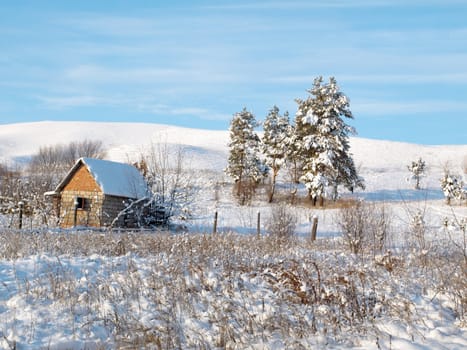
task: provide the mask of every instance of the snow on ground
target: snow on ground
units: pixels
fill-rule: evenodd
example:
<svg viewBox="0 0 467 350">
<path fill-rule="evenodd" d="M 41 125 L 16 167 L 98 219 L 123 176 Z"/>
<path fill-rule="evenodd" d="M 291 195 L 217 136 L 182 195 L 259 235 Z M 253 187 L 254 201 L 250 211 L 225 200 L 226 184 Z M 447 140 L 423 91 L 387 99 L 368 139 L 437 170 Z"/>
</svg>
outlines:
<svg viewBox="0 0 467 350">
<path fill-rule="evenodd" d="M 151 235 L 99 237 L 96 233 L 75 232 L 65 234 L 49 233 L 23 238 L 25 243 L 16 248 L 17 257 L 0 259 L 0 348 L 5 349 L 100 349 L 127 348 L 197 349 L 201 348 L 296 349 L 464 349 L 467 345 L 467 329 L 460 321 L 454 298 L 427 273 L 436 273 L 436 269 L 428 263 L 419 271 L 420 257 L 412 254 L 405 259 L 386 260 L 381 256 L 374 260 L 343 253 L 335 246 L 322 242 L 317 247 L 302 241 L 285 243 L 268 239 L 258 240 L 253 236 L 218 235 L 214 236 L 192 235 Z M 14 253 L 3 251 L 2 255 Z"/>
<path fill-rule="evenodd" d="M 226 164 L 228 132 L 190 129 L 154 124 L 63 122 L 42 122 L 0 126 L 0 161 L 10 164 L 25 161 L 42 146 L 85 139 L 100 139 L 108 150 L 108 159 L 119 161 L 134 160 L 153 143 L 166 143 L 173 147 L 181 146 L 185 152 L 186 166 L 199 190 L 193 209 L 193 219 L 184 223 L 189 235 L 179 235 L 181 244 L 171 236 L 166 239 L 148 238 L 148 247 L 156 240 L 153 252 L 141 252 L 137 242 L 114 237 L 99 251 L 84 247 L 87 243 L 71 247 L 67 242 L 88 233 L 70 232 L 66 233 L 48 232 L 25 238 L 30 243 L 25 247 L 12 235 L 0 234 L 0 349 L 98 349 L 147 347 L 154 348 L 224 348 L 279 349 L 286 348 L 387 349 L 467 349 L 466 319 L 460 317 L 454 291 L 450 291 L 433 276 L 455 260 L 465 237 L 455 224 L 467 219 L 467 206 L 446 206 L 438 183 L 445 166 L 461 175 L 467 146 L 428 146 L 355 138 L 351 139 L 352 153 L 368 188 L 355 195 L 387 208 L 391 218 L 391 241 L 387 248 L 406 259 L 397 273 L 390 273 L 372 260 L 359 260 L 343 248 L 339 226 L 336 222 L 337 209 L 319 209 L 301 206 L 290 209 L 297 220 L 296 232 L 301 241 L 296 246 L 265 253 L 255 245 L 257 217 L 261 213 L 261 234 L 266 233 L 272 210 L 265 202 L 265 192 L 249 206 L 239 207 L 232 197 L 232 189 L 222 171 Z M 313 262 L 323 269 L 322 282 L 328 296 L 347 299 L 354 286 L 367 303 L 376 295 L 377 317 L 352 325 L 338 319 L 337 331 L 327 323 L 336 312 L 345 319 L 347 309 L 340 309 L 323 296 L 316 297 L 315 304 L 296 304 L 296 297 L 310 292 L 316 277 Z M 212 233 L 214 214 L 218 211 L 218 232 L 227 237 L 232 230 L 241 236 L 214 242 L 212 255 L 204 256 L 202 233 Z M 427 162 L 427 175 L 421 182 L 422 190 L 414 190 L 406 165 L 420 157 Z M 416 213 L 421 213 L 426 227 L 425 248 L 417 251 L 411 226 Z M 318 244 L 314 246 L 307 243 L 313 215 L 318 217 Z M 424 254 L 449 259 L 438 266 L 416 267 L 425 258 Z M 302 261 L 307 270 L 296 265 L 298 281 L 286 273 L 295 261 Z M 90 233 L 89 240 L 105 238 L 105 234 Z M 232 259 L 217 250 L 224 245 Z M 455 282 L 457 272 L 454 268 L 448 276 Z M 317 334 L 306 333 L 311 327 L 317 327 Z M 1 227 L 7 226 L 8 219 L 0 218 Z M 466 296 L 461 284 L 458 294 Z M 166 249 L 159 248 L 168 242 L 172 245 Z M 438 256 L 438 249 L 450 247 Z M 242 242 L 243 246 L 235 247 L 234 241 Z M 294 282 L 299 283 L 297 291 L 292 288 Z M 282 187 L 284 198 L 289 189 Z M 353 271 L 360 271 L 360 281 Z M 303 280 L 309 273 L 311 280 Z"/>
</svg>

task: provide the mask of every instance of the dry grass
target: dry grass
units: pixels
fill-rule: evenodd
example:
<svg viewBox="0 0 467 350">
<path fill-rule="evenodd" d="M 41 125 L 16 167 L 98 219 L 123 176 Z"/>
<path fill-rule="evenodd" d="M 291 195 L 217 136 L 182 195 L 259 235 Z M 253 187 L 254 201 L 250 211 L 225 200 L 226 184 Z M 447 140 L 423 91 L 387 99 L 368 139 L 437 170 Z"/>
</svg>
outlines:
<svg viewBox="0 0 467 350">
<path fill-rule="evenodd" d="M 315 210 L 318 209 L 337 209 L 350 207 L 354 205 L 357 200 L 354 198 L 340 198 L 335 201 L 324 199 L 324 205 L 320 206 L 318 202 L 316 206 L 314 206 L 311 200 L 306 196 L 295 193 L 293 194 L 284 190 L 278 190 L 275 194 L 273 202 L 276 203 L 288 203 L 292 205 L 298 206 Z"/>
<path fill-rule="evenodd" d="M 309 348 L 320 338 L 323 346 L 328 340 L 339 342 L 350 339 L 349 334 L 378 337 L 375 320 L 387 315 L 409 326 L 420 321 L 409 297 L 420 290 L 436 288 L 455 300 L 459 317 L 464 317 L 466 308 L 465 277 L 455 257 L 446 258 L 446 247 L 431 250 L 428 264 L 420 265 L 420 259 L 406 259 L 404 251 L 398 256 L 387 254 L 382 256 L 342 254 L 346 249 L 343 241 L 319 240 L 313 243 L 295 238 L 265 237 L 231 234 L 208 235 L 130 232 L 126 233 L 72 232 L 22 233 L 5 230 L 0 236 L 0 256 L 4 260 L 45 254 L 50 260 L 47 268 L 28 278 L 17 281 L 17 292 L 40 304 L 45 299 L 51 305 L 63 305 L 69 314 L 67 326 L 73 329 L 100 327 L 112 335 L 117 349 L 140 348 L 170 349 L 187 348 L 206 349 L 217 347 L 226 349 L 251 346 L 271 337 L 280 337 L 288 348 Z M 68 259 L 89 256 L 101 261 L 85 284 L 67 263 Z M 206 329 L 195 332 L 180 320 L 203 323 Z M 147 308 L 153 309 L 150 321 L 143 317 Z M 454 273 L 460 277 L 446 279 Z"/>
<path fill-rule="evenodd" d="M 339 199 L 335 201 L 329 200 L 324 199 L 324 204 L 325 205 L 321 206 L 318 204 L 314 207 L 312 201 L 307 198 L 299 198 L 298 200 L 298 204 L 306 208 L 315 209 L 337 209 L 348 208 L 354 206 L 357 200 L 353 198 L 339 198 Z"/>
</svg>

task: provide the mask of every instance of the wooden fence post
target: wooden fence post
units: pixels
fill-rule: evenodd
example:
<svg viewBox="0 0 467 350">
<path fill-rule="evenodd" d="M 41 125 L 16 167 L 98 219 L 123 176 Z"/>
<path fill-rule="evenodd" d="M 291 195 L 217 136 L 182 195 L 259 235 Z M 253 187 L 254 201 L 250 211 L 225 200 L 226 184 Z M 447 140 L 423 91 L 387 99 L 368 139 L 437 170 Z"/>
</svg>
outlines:
<svg viewBox="0 0 467 350">
<path fill-rule="evenodd" d="M 258 210 L 257 217 L 257 235 L 259 238 L 261 234 L 260 221 L 260 213 Z"/>
<path fill-rule="evenodd" d="M 24 202 L 20 201 L 18 204 L 19 208 L 19 219 L 18 228 L 21 229 L 22 229 L 23 214 L 24 206 Z"/>
<path fill-rule="evenodd" d="M 311 237 L 311 241 L 315 241 L 316 240 L 317 230 L 318 222 L 318 218 L 315 214 L 312 219 L 312 226 Z"/>
<path fill-rule="evenodd" d="M 213 230 L 213 234 L 216 234 L 217 232 L 217 225 L 218 217 L 218 213 L 216 210 L 214 217 L 214 223 Z"/>
<path fill-rule="evenodd" d="M 77 225 L 77 213 L 79 202 L 78 203 L 78 199 L 76 196 L 74 199 L 74 210 L 73 223 L 73 227 L 76 227 Z"/>
</svg>

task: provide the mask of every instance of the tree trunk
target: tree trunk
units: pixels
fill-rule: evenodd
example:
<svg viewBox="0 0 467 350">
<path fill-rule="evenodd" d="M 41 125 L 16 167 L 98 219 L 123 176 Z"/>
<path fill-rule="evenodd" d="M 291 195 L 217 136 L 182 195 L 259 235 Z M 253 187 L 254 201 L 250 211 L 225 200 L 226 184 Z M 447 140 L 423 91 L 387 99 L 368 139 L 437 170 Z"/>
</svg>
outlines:
<svg viewBox="0 0 467 350">
<path fill-rule="evenodd" d="M 337 201 L 338 197 L 338 185 L 336 181 L 333 185 L 333 192 L 332 199 L 333 201 Z"/>
<path fill-rule="evenodd" d="M 273 169 L 273 173 L 271 186 L 269 196 L 268 202 L 271 203 L 272 203 L 274 194 L 275 193 L 276 179 L 278 171 L 275 169 Z"/>
<path fill-rule="evenodd" d="M 315 241 L 316 239 L 317 230 L 318 222 L 318 217 L 316 216 L 314 216 L 312 220 L 313 224 L 312 226 L 311 237 L 311 241 Z"/>
</svg>

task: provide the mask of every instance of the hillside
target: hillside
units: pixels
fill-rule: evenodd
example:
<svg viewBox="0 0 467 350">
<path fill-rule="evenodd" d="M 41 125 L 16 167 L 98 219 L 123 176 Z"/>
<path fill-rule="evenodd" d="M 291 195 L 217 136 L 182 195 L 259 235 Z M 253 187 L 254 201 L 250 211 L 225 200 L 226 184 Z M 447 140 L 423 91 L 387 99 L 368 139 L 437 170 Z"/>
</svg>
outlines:
<svg viewBox="0 0 467 350">
<path fill-rule="evenodd" d="M 228 131 L 222 131 L 191 129 L 159 124 L 129 123 L 75 122 L 45 122 L 9 124 L 0 125 L 0 161 L 7 162 L 24 161 L 38 150 L 40 146 L 51 145 L 84 139 L 97 139 L 103 142 L 108 151 L 108 158 L 112 160 L 123 161 L 137 156 L 152 143 L 166 142 L 170 144 L 183 146 L 191 159 L 190 166 L 199 169 L 221 170 L 226 165 L 227 153 Z M 365 139 L 356 137 L 351 139 L 351 150 L 354 155 L 356 164 L 363 169 L 371 169 L 375 171 L 383 171 L 389 169 L 406 171 L 405 166 L 420 156 L 433 168 L 439 170 L 447 163 L 456 168 L 461 166 L 464 156 L 467 156 L 467 145 L 454 146 L 450 145 L 430 146 L 388 141 Z"/>
</svg>

